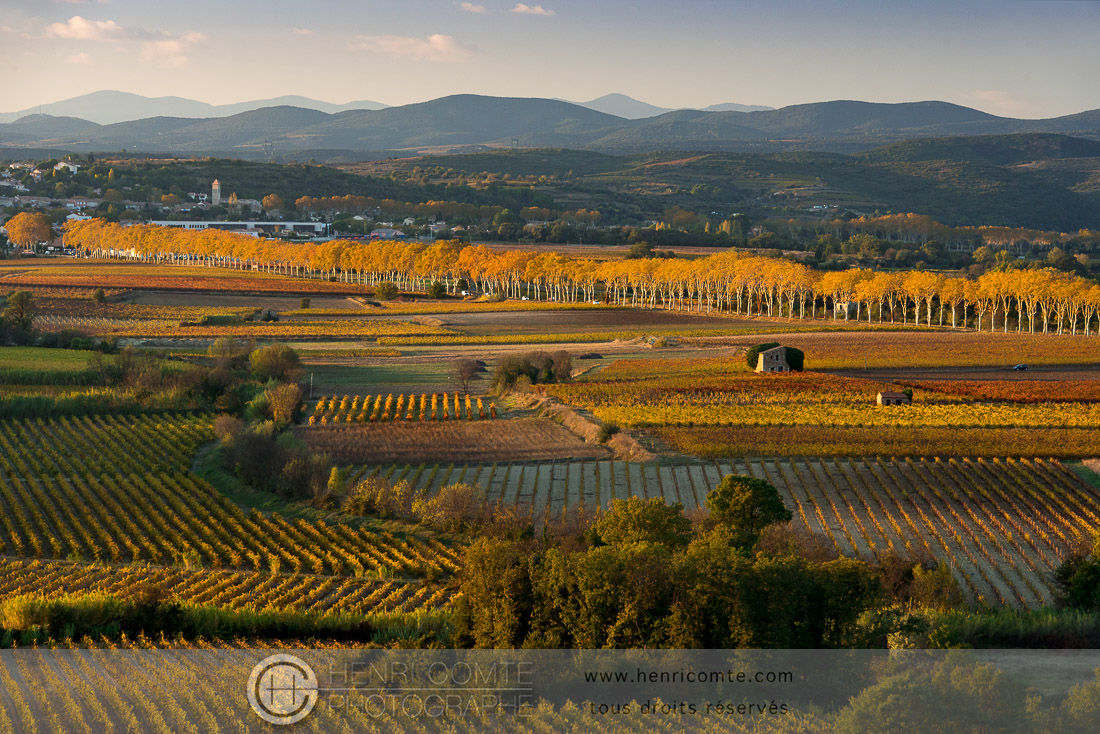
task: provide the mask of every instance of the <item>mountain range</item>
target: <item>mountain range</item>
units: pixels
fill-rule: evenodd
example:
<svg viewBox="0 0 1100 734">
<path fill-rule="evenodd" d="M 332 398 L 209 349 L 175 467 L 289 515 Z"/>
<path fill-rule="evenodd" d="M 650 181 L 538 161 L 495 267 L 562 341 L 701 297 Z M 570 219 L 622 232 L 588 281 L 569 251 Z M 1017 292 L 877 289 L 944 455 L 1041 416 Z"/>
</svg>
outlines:
<svg viewBox="0 0 1100 734">
<path fill-rule="evenodd" d="M 104 90 L 15 112 L 0 113 L 0 123 L 10 123 L 31 115 L 42 114 L 59 117 L 73 117 L 105 125 L 154 117 L 204 118 L 225 117 L 266 107 L 291 106 L 320 111 L 331 114 L 352 110 L 377 110 L 390 106 L 375 101 L 361 100 L 340 104 L 336 104 L 296 95 L 290 95 L 230 104 L 216 105 L 176 96 L 150 97 L 118 91 Z M 575 104 L 628 119 L 639 119 L 671 112 L 673 108 L 658 107 L 621 94 L 609 94 L 592 100 Z M 773 109 L 769 107 L 729 103 L 700 108 L 706 111 L 752 111 Z"/>
<path fill-rule="evenodd" d="M 778 109 L 734 110 L 677 110 L 635 120 L 562 100 L 455 95 L 421 103 L 378 109 L 319 110 L 297 105 L 266 106 L 229 115 L 194 118 L 176 114 L 105 124 L 69 115 L 30 114 L 0 126 L 0 146 L 82 151 L 129 151 L 259 157 L 267 143 L 273 143 L 278 154 L 300 156 L 316 151 L 376 151 L 435 152 L 520 146 L 573 148 L 622 154 L 661 150 L 775 152 L 805 150 L 851 153 L 905 140 L 944 136 L 1025 133 L 1059 133 L 1100 140 L 1100 109 L 1056 118 L 1033 120 L 1000 117 L 956 104 L 934 101 L 893 104 L 841 101 L 794 105 Z"/>
<path fill-rule="evenodd" d="M 221 105 L 216 105 L 180 97 L 170 96 L 152 98 L 125 92 L 104 90 L 15 112 L 0 113 L 0 123 L 11 123 L 28 116 L 40 114 L 58 117 L 73 117 L 103 125 L 139 120 L 154 117 L 203 118 L 226 117 L 266 107 L 291 106 L 322 111 L 330 114 L 355 109 L 381 109 L 388 105 L 366 100 L 349 102 L 345 104 L 334 104 L 296 95 Z"/>
</svg>

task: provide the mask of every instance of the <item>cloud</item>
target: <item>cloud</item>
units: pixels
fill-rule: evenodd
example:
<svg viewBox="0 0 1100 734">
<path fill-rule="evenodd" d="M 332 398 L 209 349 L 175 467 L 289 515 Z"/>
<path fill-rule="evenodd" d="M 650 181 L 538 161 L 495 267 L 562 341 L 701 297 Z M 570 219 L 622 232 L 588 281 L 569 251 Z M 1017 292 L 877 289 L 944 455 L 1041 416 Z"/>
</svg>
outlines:
<svg viewBox="0 0 1100 734">
<path fill-rule="evenodd" d="M 73 16 L 69 21 L 50 24 L 46 29 L 45 37 L 65 39 L 107 41 L 111 40 L 130 39 L 140 36 L 142 32 L 124 28 L 114 21 L 92 21 L 79 16 Z"/>
<path fill-rule="evenodd" d="M 75 54 L 67 56 L 67 61 L 72 64 L 78 64 L 82 65 L 91 63 L 91 58 L 86 52 L 82 52 Z"/>
<path fill-rule="evenodd" d="M 485 13 L 486 10 L 484 5 L 476 4 L 469 2 L 461 2 L 459 5 L 460 9 L 465 12 L 478 14 Z"/>
<path fill-rule="evenodd" d="M 1002 90 L 975 90 L 963 93 L 962 97 L 970 104 L 978 106 L 985 111 L 1006 116 L 1019 116 L 1028 112 L 1029 106 L 1026 102 L 1017 99 Z"/>
<path fill-rule="evenodd" d="M 180 37 L 144 42 L 141 47 L 140 57 L 142 61 L 177 68 L 184 66 L 190 61 L 189 52 L 192 48 L 205 40 L 205 36 L 200 33 L 190 33 Z"/>
<path fill-rule="evenodd" d="M 66 22 L 53 23 L 47 26 L 43 38 L 107 42 L 114 42 L 120 51 L 126 51 L 132 43 L 139 44 L 139 57 L 142 62 L 177 67 L 185 66 L 189 61 L 189 51 L 205 40 L 205 35 L 198 33 L 174 34 L 135 27 L 125 27 L 111 20 L 99 21 L 89 20 L 81 16 L 74 16 Z M 85 61 L 73 61 L 83 54 L 68 57 L 75 63 L 88 63 Z"/>
<path fill-rule="evenodd" d="M 528 5 L 524 3 L 518 3 L 512 8 L 511 12 L 519 14 L 526 14 L 544 16 L 552 16 L 556 15 L 556 11 L 547 9 L 540 5 Z"/>
<path fill-rule="evenodd" d="M 311 29 L 301 28 L 293 28 L 292 31 L 293 34 L 301 36 L 313 36 L 317 32 Z"/>
<path fill-rule="evenodd" d="M 379 36 L 359 36 L 357 41 L 350 46 L 354 50 L 362 50 L 398 58 L 427 61 L 439 61 L 450 62 L 467 60 L 472 54 L 474 49 L 457 41 L 452 35 L 433 34 L 423 39 L 419 38 L 387 35 Z"/>
</svg>

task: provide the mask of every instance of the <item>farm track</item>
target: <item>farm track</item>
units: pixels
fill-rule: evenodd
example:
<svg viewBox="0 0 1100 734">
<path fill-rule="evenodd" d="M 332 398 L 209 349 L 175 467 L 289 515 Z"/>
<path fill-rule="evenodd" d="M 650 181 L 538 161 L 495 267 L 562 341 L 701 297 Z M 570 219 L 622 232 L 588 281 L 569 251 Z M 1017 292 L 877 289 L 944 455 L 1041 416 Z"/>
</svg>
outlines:
<svg viewBox="0 0 1100 734">
<path fill-rule="evenodd" d="M 942 561 L 951 568 L 969 601 L 1025 609 L 1053 604 L 1052 573 L 1073 548 L 1100 528 L 1100 494 L 1057 460 L 899 458 L 868 457 L 845 459 L 755 459 L 711 462 L 639 463 L 591 459 L 471 464 L 401 463 L 355 467 L 351 481 L 378 474 L 394 481 L 405 480 L 432 495 L 444 486 L 461 481 L 481 486 L 489 503 L 515 508 L 540 522 L 578 510 L 590 512 L 631 495 L 682 503 L 688 512 L 703 507 L 705 495 L 728 473 L 746 474 L 772 482 L 793 513 L 793 525 L 825 538 L 842 554 L 871 560 L 884 553 Z"/>
</svg>

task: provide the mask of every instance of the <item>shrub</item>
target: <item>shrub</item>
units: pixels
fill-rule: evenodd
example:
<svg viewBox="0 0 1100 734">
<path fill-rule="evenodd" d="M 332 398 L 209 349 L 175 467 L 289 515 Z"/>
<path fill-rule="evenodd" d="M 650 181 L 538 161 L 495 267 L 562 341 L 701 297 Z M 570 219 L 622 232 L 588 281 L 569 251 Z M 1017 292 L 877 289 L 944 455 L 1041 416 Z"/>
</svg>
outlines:
<svg viewBox="0 0 1100 734">
<path fill-rule="evenodd" d="M 470 527 L 475 527 L 491 519 L 491 513 L 483 499 L 481 487 L 474 485 L 461 483 L 444 486 L 435 496 L 427 500 L 419 499 L 412 505 L 413 513 L 424 523 L 445 531 L 454 532 Z"/>
<path fill-rule="evenodd" d="M 1059 602 L 1064 606 L 1089 611 L 1100 611 L 1100 563 L 1088 555 L 1075 554 L 1063 561 L 1055 571 L 1054 578 L 1058 592 Z"/>
<path fill-rule="evenodd" d="M 298 354 L 295 350 L 285 345 L 271 345 L 254 350 L 249 356 L 249 360 L 253 374 L 261 380 L 275 379 L 281 381 L 296 381 L 301 377 L 302 371 Z"/>
<path fill-rule="evenodd" d="M 434 281 L 428 288 L 426 293 L 429 299 L 440 299 L 446 297 L 446 287 L 441 281 Z"/>
<path fill-rule="evenodd" d="M 216 417 L 214 421 L 213 428 L 215 435 L 220 442 L 224 443 L 230 443 L 244 428 L 245 423 L 235 416 L 223 414 Z"/>
<path fill-rule="evenodd" d="M 300 300 L 300 309 L 305 310 L 310 308 L 311 302 L 310 298 L 307 297 Z"/>
<path fill-rule="evenodd" d="M 606 443 L 611 437 L 620 432 L 620 427 L 614 423 L 609 422 L 601 425 L 598 434 L 598 440 L 600 444 Z"/>
<path fill-rule="evenodd" d="M 791 347 L 786 347 L 786 358 L 791 371 L 800 372 L 804 370 L 804 351 Z"/>
<path fill-rule="evenodd" d="M 399 291 L 396 285 L 389 281 L 384 281 L 377 286 L 375 290 L 375 294 L 378 299 L 383 301 L 392 300 L 399 295 Z"/>
<path fill-rule="evenodd" d="M 92 300 L 96 303 L 101 304 L 106 301 L 106 297 L 105 292 L 103 288 L 98 288 L 93 291 Z"/>
<path fill-rule="evenodd" d="M 207 354 L 214 362 L 216 367 L 224 369 L 243 367 L 254 348 L 253 343 L 231 337 L 219 337 L 207 349 Z"/>
<path fill-rule="evenodd" d="M 663 545 L 672 549 L 686 547 L 690 541 L 693 533 L 691 521 L 683 515 L 683 507 L 679 502 L 668 506 L 663 498 L 657 497 L 646 500 L 633 496 L 625 500 L 618 499 L 613 501 L 606 512 L 600 515 L 594 526 L 599 541 L 608 544 L 626 544 L 642 542 Z"/>
<path fill-rule="evenodd" d="M 372 477 L 359 482 L 348 492 L 343 504 L 343 509 L 352 514 L 368 516 L 409 518 L 414 516 L 413 507 L 417 494 L 409 482 L 402 480 L 394 484 L 380 477 Z"/>
<path fill-rule="evenodd" d="M 717 487 L 706 495 L 705 503 L 713 522 L 730 527 L 735 532 L 737 544 L 751 547 L 757 540 L 761 531 L 770 524 L 790 522 L 792 516 L 775 487 L 766 481 L 751 477 L 730 474 L 724 477 Z"/>
<path fill-rule="evenodd" d="M 779 342 L 770 342 L 756 345 L 748 349 L 746 353 L 746 363 L 749 368 L 755 370 L 758 363 L 758 357 L 760 353 L 769 349 L 780 346 Z"/>
<path fill-rule="evenodd" d="M 277 426 L 285 426 L 293 422 L 302 403 L 302 390 L 297 384 L 287 383 L 269 389 L 265 392 L 266 400 L 272 419 Z"/>
<path fill-rule="evenodd" d="M 569 381 L 572 373 L 572 356 L 567 352 L 561 351 L 552 355 L 544 352 L 537 352 L 519 356 L 511 356 L 501 359 L 494 372 L 493 383 L 498 390 L 504 390 L 515 386 L 521 377 L 525 377 L 533 384 L 543 384 Z"/>
<path fill-rule="evenodd" d="M 223 463 L 242 480 L 255 488 L 273 492 L 281 496 L 300 499 L 312 498 L 324 495 L 331 470 L 331 463 L 327 457 L 312 454 L 307 447 L 291 434 L 277 434 L 271 422 L 246 427 L 224 443 Z"/>
<path fill-rule="evenodd" d="M 965 598 L 955 578 L 950 569 L 944 562 L 940 562 L 935 568 L 927 569 L 920 565 L 913 567 L 913 579 L 910 592 L 911 600 L 923 607 L 939 611 L 945 611 L 962 607 L 965 603 Z"/>
</svg>

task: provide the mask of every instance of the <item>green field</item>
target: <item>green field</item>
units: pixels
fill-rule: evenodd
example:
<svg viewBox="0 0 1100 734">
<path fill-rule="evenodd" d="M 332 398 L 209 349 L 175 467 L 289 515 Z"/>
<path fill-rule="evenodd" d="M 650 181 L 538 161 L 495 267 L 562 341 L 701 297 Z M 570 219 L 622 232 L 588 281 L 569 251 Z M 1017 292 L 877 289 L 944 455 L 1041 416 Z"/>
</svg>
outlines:
<svg viewBox="0 0 1100 734">
<path fill-rule="evenodd" d="M 454 388 L 449 376 L 451 362 L 430 362 L 428 363 L 392 365 L 336 365 L 332 364 L 306 365 L 304 379 L 308 385 L 312 379 L 314 397 L 337 394 L 375 394 L 381 392 L 430 392 Z"/>
<path fill-rule="evenodd" d="M 0 351 L 0 370 L 36 370 L 54 372 L 77 372 L 87 369 L 90 361 L 95 352 L 35 347 L 2 347 Z"/>
</svg>

